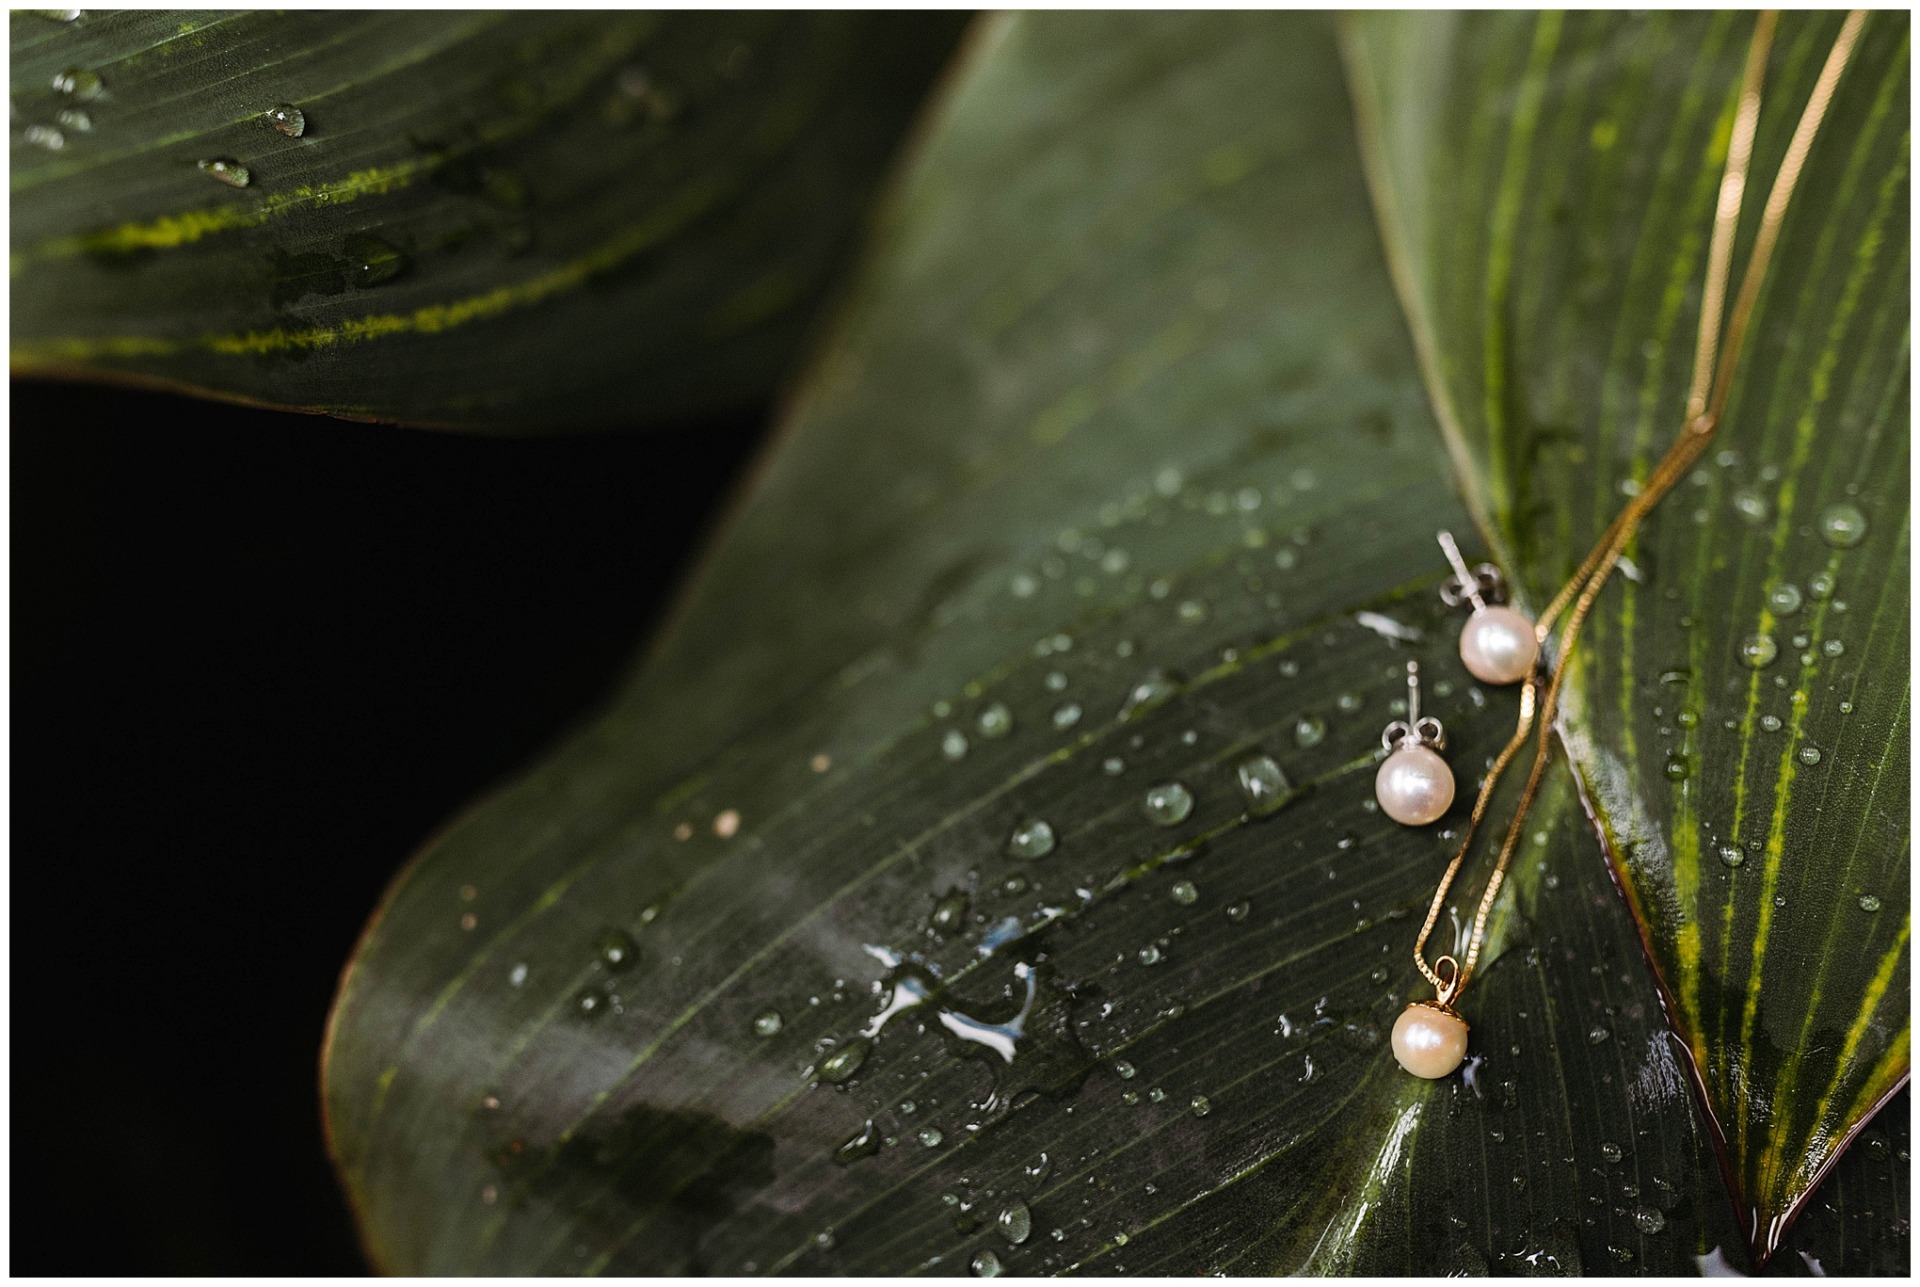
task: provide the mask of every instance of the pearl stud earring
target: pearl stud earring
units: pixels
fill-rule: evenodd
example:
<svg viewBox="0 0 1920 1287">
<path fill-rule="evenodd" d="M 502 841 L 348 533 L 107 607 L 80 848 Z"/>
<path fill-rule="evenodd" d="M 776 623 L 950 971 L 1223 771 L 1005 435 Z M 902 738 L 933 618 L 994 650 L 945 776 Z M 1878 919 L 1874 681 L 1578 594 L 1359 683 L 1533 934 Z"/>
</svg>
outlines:
<svg viewBox="0 0 1920 1287">
<path fill-rule="evenodd" d="M 1531 672 L 1540 647 L 1532 624 L 1524 614 L 1504 604 L 1506 584 L 1498 568 L 1486 562 L 1469 571 L 1450 532 L 1440 531 L 1438 540 L 1456 573 L 1441 588 L 1441 598 L 1451 608 L 1470 601 L 1473 611 L 1460 636 L 1460 655 L 1467 670 L 1484 683 L 1502 685 L 1520 682 Z"/>
<path fill-rule="evenodd" d="M 1438 719 L 1420 716 L 1418 662 L 1407 662 L 1409 693 L 1407 719 L 1390 722 L 1383 731 L 1382 742 L 1389 753 L 1376 773 L 1375 795 L 1383 811 L 1395 821 L 1410 826 L 1427 825 L 1443 815 L 1453 800 L 1456 786 L 1450 768 L 1438 752 L 1444 748 L 1445 732 Z"/>
</svg>

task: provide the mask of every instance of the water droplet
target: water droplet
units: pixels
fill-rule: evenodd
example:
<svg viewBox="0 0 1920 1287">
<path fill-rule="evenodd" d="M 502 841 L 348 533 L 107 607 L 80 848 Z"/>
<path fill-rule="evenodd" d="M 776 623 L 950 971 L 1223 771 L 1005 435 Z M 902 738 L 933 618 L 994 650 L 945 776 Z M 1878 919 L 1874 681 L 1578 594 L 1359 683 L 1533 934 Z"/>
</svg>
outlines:
<svg viewBox="0 0 1920 1287">
<path fill-rule="evenodd" d="M 1238 783 L 1251 808 L 1257 813 L 1273 807 L 1290 794 L 1291 785 L 1277 762 L 1267 755 L 1257 755 L 1242 761 L 1236 769 Z"/>
<path fill-rule="evenodd" d="M 1052 715 L 1052 723 L 1056 729 L 1062 730 L 1072 727 L 1081 719 L 1083 712 L 1081 706 L 1075 703 L 1067 703 L 1057 708 Z"/>
<path fill-rule="evenodd" d="M 941 743 L 941 751 L 945 758 L 956 761 L 964 757 L 970 748 L 967 737 L 957 729 L 949 729 L 944 734 Z"/>
<path fill-rule="evenodd" d="M 247 167 L 230 158 L 211 158 L 198 161 L 197 165 L 200 170 L 217 180 L 232 187 L 241 188 L 245 187 L 251 182 L 251 174 Z"/>
<path fill-rule="evenodd" d="M 78 133 L 90 132 L 93 127 L 92 117 L 85 111 L 77 108 L 65 108 L 57 113 L 56 119 L 61 126 Z"/>
<path fill-rule="evenodd" d="M 1014 725 L 1013 715 L 1005 703 L 996 701 L 981 711 L 977 720 L 978 731 L 984 737 L 995 739 L 1003 737 L 1010 733 Z"/>
<path fill-rule="evenodd" d="M 23 132 L 24 141 L 31 145 L 40 147 L 50 151 L 59 151 L 65 146 L 65 136 L 59 129 L 42 124 L 29 124 Z"/>
<path fill-rule="evenodd" d="M 1871 894 L 1861 895 L 1858 901 L 1861 910 L 1870 913 L 1878 912 L 1882 906 L 1882 901 L 1876 896 Z"/>
<path fill-rule="evenodd" d="M 508 978 L 510 985 L 517 988 L 523 986 L 529 975 L 529 966 L 524 962 L 520 962 L 511 967 Z"/>
<path fill-rule="evenodd" d="M 836 1147 L 832 1157 L 835 1164 L 844 1166 L 878 1152 L 881 1146 L 881 1138 L 872 1119 L 864 1123 L 862 1130 Z"/>
<path fill-rule="evenodd" d="M 1119 712 L 1120 718 L 1127 719 L 1144 710 L 1160 704 L 1179 691 L 1179 680 L 1171 673 L 1156 669 L 1147 673 L 1130 690 Z"/>
<path fill-rule="evenodd" d="M 1769 635 L 1754 634 L 1744 638 L 1739 647 L 1739 657 L 1743 664 L 1754 669 L 1761 669 L 1771 664 L 1778 656 L 1778 645 Z"/>
<path fill-rule="evenodd" d="M 1016 1245 L 1024 1243 L 1031 1234 L 1032 1224 L 1030 1210 L 1024 1202 L 1015 1201 L 1001 1211 L 996 1222 L 1000 1233 L 1009 1242 Z"/>
<path fill-rule="evenodd" d="M 1822 754 L 1818 748 L 1812 745 L 1804 745 L 1797 751 L 1797 758 L 1802 764 L 1810 766 L 1816 765 L 1821 762 Z"/>
<path fill-rule="evenodd" d="M 1035 819 L 1023 823 L 1016 827 L 1006 844 L 1006 851 L 1010 856 L 1031 859 L 1043 857 L 1055 848 L 1056 838 L 1053 830 L 1047 821 Z"/>
<path fill-rule="evenodd" d="M 1692 769 L 1691 762 L 1687 756 L 1681 753 L 1675 752 L 1668 755 L 1665 764 L 1665 774 L 1671 780 L 1678 781 L 1683 780 L 1690 776 Z"/>
<path fill-rule="evenodd" d="M 607 995 L 597 987 L 589 986 L 577 993 L 574 999 L 574 1007 L 577 1014 L 584 1019 L 597 1019 L 610 1008 Z"/>
<path fill-rule="evenodd" d="M 1114 1068 L 1116 1075 L 1123 1079 L 1130 1079 L 1136 1075 L 1136 1069 L 1130 1062 L 1123 1060 L 1115 1061 Z"/>
<path fill-rule="evenodd" d="M 287 137 L 299 138 L 304 134 L 306 127 L 306 119 L 303 112 L 297 107 L 289 103 L 281 103 L 268 110 L 262 118 L 273 128 Z"/>
<path fill-rule="evenodd" d="M 1206 620 L 1208 613 L 1206 604 L 1197 600 L 1185 600 L 1178 605 L 1177 612 L 1179 619 L 1188 623 L 1198 623 Z"/>
<path fill-rule="evenodd" d="M 597 952 L 601 962 L 607 970 L 615 972 L 624 971 L 633 965 L 637 956 L 637 946 L 632 936 L 620 929 L 614 928 L 604 932 L 597 945 Z"/>
<path fill-rule="evenodd" d="M 1251 912 L 1251 905 L 1248 900 L 1242 899 L 1230 904 L 1225 910 L 1227 918 L 1232 922 L 1237 923 L 1243 922 Z"/>
<path fill-rule="evenodd" d="M 1125 771 L 1125 761 L 1119 757 L 1107 757 L 1102 764 L 1102 769 L 1108 776 L 1117 776 Z"/>
<path fill-rule="evenodd" d="M 1609 1141 L 1603 1141 L 1600 1147 L 1600 1151 L 1607 1162 L 1612 1163 L 1617 1163 L 1621 1161 L 1624 1155 L 1622 1148 L 1616 1143 Z"/>
<path fill-rule="evenodd" d="M 401 274 L 407 266 L 406 256 L 392 244 L 381 238 L 366 233 L 347 238 L 342 248 L 351 266 L 350 272 L 356 284 L 361 287 L 371 287 L 391 280 Z"/>
<path fill-rule="evenodd" d="M 867 1038 L 856 1038 L 847 1044 L 835 1050 L 820 1063 L 817 1072 L 818 1080 L 832 1084 L 844 1083 L 858 1072 L 870 1050 L 871 1044 Z"/>
<path fill-rule="evenodd" d="M 1770 714 L 1762 715 L 1759 722 L 1763 730 L 1769 732 L 1777 732 L 1783 727 L 1782 722 L 1777 716 Z"/>
<path fill-rule="evenodd" d="M 1732 499 L 1735 508 L 1742 517 L 1752 522 L 1764 521 L 1770 513 L 1770 505 L 1766 496 L 1754 487 L 1746 486 L 1738 489 L 1734 492 Z"/>
<path fill-rule="evenodd" d="M 929 1148 L 936 1148 L 944 1141 L 944 1135 L 937 1127 L 927 1126 L 918 1131 L 916 1137 L 923 1146 Z"/>
<path fill-rule="evenodd" d="M 1205 1095 L 1196 1095 L 1190 1101 L 1190 1109 L 1195 1117 L 1206 1117 L 1211 1111 L 1211 1103 Z"/>
<path fill-rule="evenodd" d="M 932 929 L 943 934 L 956 932 L 964 927 L 969 901 L 968 895 L 962 890 L 952 890 L 938 900 L 929 918 L 929 924 Z"/>
<path fill-rule="evenodd" d="M 1745 858 L 1744 852 L 1736 846 L 1726 845 L 1719 848 L 1718 855 L 1722 863 L 1730 869 L 1736 869 L 1743 865 Z"/>
<path fill-rule="evenodd" d="M 1767 596 L 1768 607 L 1777 616 L 1786 616 L 1791 615 L 1800 609 L 1803 601 L 1801 592 L 1798 587 L 1790 583 L 1781 583 L 1770 590 Z"/>
<path fill-rule="evenodd" d="M 104 83 L 99 75 L 93 71 L 77 67 L 70 67 L 56 74 L 52 79 L 52 88 L 81 102 L 91 101 L 99 97 L 104 90 Z"/>
<path fill-rule="evenodd" d="M 1633 1211 L 1633 1220 L 1637 1229 L 1644 1234 L 1653 1234 L 1661 1232 L 1666 1226 L 1665 1217 L 1658 1209 L 1647 1205 L 1640 1205 Z"/>
<path fill-rule="evenodd" d="M 1137 957 L 1141 964 L 1151 966 L 1159 963 L 1162 959 L 1162 955 L 1157 945 L 1150 944 L 1138 950 Z"/>
<path fill-rule="evenodd" d="M 1293 737 L 1296 745 L 1304 749 L 1315 747 L 1324 740 L 1327 730 L 1326 722 L 1317 715 L 1302 716 L 1296 721 L 1293 731 Z"/>
<path fill-rule="evenodd" d="M 1143 811 L 1148 819 L 1159 825 L 1172 826 L 1184 821 L 1191 813 L 1194 806 L 1194 799 L 1190 791 L 1181 783 L 1174 782 L 1156 786 L 1148 790 L 1143 801 Z"/>
<path fill-rule="evenodd" d="M 763 1038 L 775 1036 L 782 1030 L 784 1023 L 782 1015 L 776 1010 L 770 1008 L 759 1013 L 752 1022 L 752 1027 L 755 1034 Z"/>
<path fill-rule="evenodd" d="M 1011 577 L 1009 589 L 1018 598 L 1029 598 L 1037 593 L 1039 586 L 1038 580 L 1027 572 L 1018 572 Z"/>
<path fill-rule="evenodd" d="M 999 1258 L 990 1250 L 982 1250 L 974 1255 L 970 1263 L 970 1271 L 974 1277 L 991 1278 L 1001 1275 L 1003 1268 Z"/>
<path fill-rule="evenodd" d="M 1822 650 L 1826 656 L 1837 658 L 1845 653 L 1845 645 L 1843 641 L 1838 639 L 1829 639 L 1823 644 Z"/>
<path fill-rule="evenodd" d="M 1808 587 L 1808 594 L 1816 600 L 1824 600 L 1831 594 L 1835 586 L 1833 575 L 1823 571 L 1809 578 Z"/>
<path fill-rule="evenodd" d="M 1184 905 L 1192 905 L 1197 901 L 1199 894 L 1195 885 L 1189 881 L 1183 880 L 1175 883 L 1170 890 L 1171 896 L 1175 902 Z"/>
<path fill-rule="evenodd" d="M 1588 1037 L 1589 1044 L 1596 1046 L 1604 1044 L 1611 1039 L 1611 1031 L 1603 1026 L 1596 1025 L 1589 1030 Z"/>
<path fill-rule="evenodd" d="M 1850 504 L 1840 503 L 1829 507 L 1822 512 L 1818 520 L 1818 530 L 1823 540 L 1829 545 L 1836 548 L 1849 548 L 1857 545 L 1864 540 L 1867 530 L 1867 519 L 1858 508 Z"/>
</svg>

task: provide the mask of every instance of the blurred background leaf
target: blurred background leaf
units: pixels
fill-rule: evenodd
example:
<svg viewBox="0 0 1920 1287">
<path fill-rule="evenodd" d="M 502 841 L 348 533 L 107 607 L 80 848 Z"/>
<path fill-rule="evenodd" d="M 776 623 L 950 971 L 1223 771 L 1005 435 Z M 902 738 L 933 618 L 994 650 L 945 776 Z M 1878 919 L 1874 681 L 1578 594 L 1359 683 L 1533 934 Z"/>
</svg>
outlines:
<svg viewBox="0 0 1920 1287">
<path fill-rule="evenodd" d="M 71 22 L 22 10 L 11 14 L 11 313 L 14 374 L 112 377 L 355 417 L 478 429 L 540 432 L 731 413 L 763 404 L 793 361 L 863 223 L 880 176 L 961 31 L 964 14 L 586 13 L 319 10 L 282 12 L 92 11 Z"/>
<path fill-rule="evenodd" d="M 1891 11 L 1872 16 L 1823 126 L 1790 209 L 1715 450 L 1646 524 L 1595 611 L 1579 651 L 1566 726 L 1584 788 L 1707 1096 L 1756 1244 L 1770 1248 L 1840 1147 L 1909 1074 L 1909 184 L 1909 17 Z M 1671 441 L 1686 401 L 1707 239 L 1753 14 L 1445 14 L 1357 16 L 1349 45 L 1379 206 L 1414 328 L 1431 350 L 1434 393 L 1470 466 L 1470 491 L 1536 605 L 1551 596 Z M 1770 183 L 1844 15 L 1799 13 L 1784 18 L 1772 50 L 1736 265 L 1744 262 Z"/>
<path fill-rule="evenodd" d="M 375 1261 L 393 1272 L 1699 1271 L 1749 1262 L 1657 991 L 1564 766 L 1541 801 L 1472 1004 L 1475 1055 L 1463 1077 L 1422 1084 L 1394 1068 L 1383 1035 L 1417 982 L 1405 951 L 1453 835 L 1396 828 L 1369 808 L 1374 748 L 1417 655 L 1467 789 L 1512 721 L 1512 694 L 1479 690 L 1459 669 L 1432 531 L 1467 530 L 1372 221 L 1332 22 L 1324 16 L 1067 15 L 996 19 L 903 177 L 898 200 L 771 457 L 662 638 L 598 724 L 449 828 L 390 889 L 345 981 L 328 1038 L 326 1093 L 333 1146 Z M 1905 1268 L 1904 1132 L 1877 1135 L 1900 1159 L 1845 1159 L 1829 1205 L 1789 1243 L 1831 1273 Z M 1600 475 L 1586 506 L 1610 513 L 1614 479 Z"/>
</svg>

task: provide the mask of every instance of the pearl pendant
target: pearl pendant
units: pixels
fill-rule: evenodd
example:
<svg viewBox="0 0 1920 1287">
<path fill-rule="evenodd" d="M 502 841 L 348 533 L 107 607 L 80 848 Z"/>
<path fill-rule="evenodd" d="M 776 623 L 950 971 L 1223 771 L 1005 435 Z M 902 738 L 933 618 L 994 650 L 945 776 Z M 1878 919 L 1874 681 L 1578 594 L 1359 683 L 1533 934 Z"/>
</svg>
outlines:
<svg viewBox="0 0 1920 1287">
<path fill-rule="evenodd" d="M 1515 683 L 1525 678 L 1532 670 L 1538 650 L 1538 642 L 1531 622 L 1517 610 L 1502 604 L 1476 609 L 1467 622 L 1460 637 L 1460 655 L 1467 669 L 1482 682 L 1499 685 Z"/>
<path fill-rule="evenodd" d="M 1444 814 L 1452 802 L 1455 792 L 1454 778 L 1445 760 L 1428 746 L 1408 741 L 1401 743 L 1381 764 L 1377 772 L 1375 785 L 1376 797 L 1383 811 L 1393 820 L 1404 825 L 1417 826 L 1433 822 Z"/>
<path fill-rule="evenodd" d="M 1396 1060 L 1405 1071 L 1425 1079 L 1438 1079 L 1450 1075 L 1463 1062 L 1468 1040 L 1468 1025 L 1453 1011 L 1431 1002 L 1414 1002 L 1408 1006 L 1393 1026 L 1391 1044 Z"/>
</svg>

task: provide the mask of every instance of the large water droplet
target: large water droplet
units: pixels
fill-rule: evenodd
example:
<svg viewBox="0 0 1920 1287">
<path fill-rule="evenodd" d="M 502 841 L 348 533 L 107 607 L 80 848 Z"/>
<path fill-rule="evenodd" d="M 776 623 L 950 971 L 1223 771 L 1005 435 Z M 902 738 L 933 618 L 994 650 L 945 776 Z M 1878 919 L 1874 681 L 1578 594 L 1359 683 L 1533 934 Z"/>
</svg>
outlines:
<svg viewBox="0 0 1920 1287">
<path fill-rule="evenodd" d="M 758 1036 L 765 1038 L 777 1035 L 784 1026 L 784 1019 L 777 1010 L 769 1008 L 759 1013 L 752 1022 L 753 1031 Z"/>
<path fill-rule="evenodd" d="M 1788 616 L 1798 611 L 1802 607 L 1803 597 L 1799 588 L 1791 583 L 1781 583 L 1770 590 L 1767 596 L 1768 607 L 1777 616 Z"/>
<path fill-rule="evenodd" d="M 1025 1242 L 1031 1233 L 1032 1223 L 1030 1210 L 1024 1202 L 1015 1201 L 1001 1211 L 996 1222 L 999 1232 L 1011 1243 L 1017 1245 Z"/>
<path fill-rule="evenodd" d="M 1199 894 L 1196 886 L 1190 881 L 1183 880 L 1175 883 L 1172 887 L 1170 893 L 1173 900 L 1182 905 L 1191 905 L 1197 901 Z"/>
<path fill-rule="evenodd" d="M 1013 714 L 1005 703 L 996 701 L 989 705 L 980 712 L 977 721 L 977 727 L 980 734 L 990 739 L 1004 737 L 1012 731 L 1014 724 Z"/>
<path fill-rule="evenodd" d="M 36 123 L 28 125 L 23 132 L 24 142 L 51 151 L 61 150 L 65 145 L 65 137 L 61 130 L 51 126 Z"/>
<path fill-rule="evenodd" d="M 970 746 L 967 737 L 957 729 L 949 729 L 944 734 L 941 743 L 941 750 L 944 757 L 950 760 L 960 760 L 968 753 Z"/>
<path fill-rule="evenodd" d="M 104 89 L 104 83 L 98 74 L 90 70 L 77 67 L 70 67 L 56 74 L 52 79 L 52 88 L 81 102 L 91 101 L 99 97 Z"/>
<path fill-rule="evenodd" d="M 1035 819 L 1023 823 L 1016 827 L 1006 844 L 1006 851 L 1010 856 L 1032 859 L 1043 857 L 1055 848 L 1056 840 L 1054 831 L 1046 821 Z"/>
<path fill-rule="evenodd" d="M 937 1147 L 943 1142 L 944 1138 L 942 1131 L 935 1127 L 929 1126 L 923 1128 L 917 1132 L 917 1138 L 924 1147 L 931 1148 Z"/>
<path fill-rule="evenodd" d="M 1191 813 L 1194 806 L 1194 799 L 1190 791 L 1181 783 L 1174 782 L 1159 785 L 1149 789 L 1143 801 L 1143 811 L 1150 820 L 1161 826 L 1173 826 L 1185 820 Z"/>
<path fill-rule="evenodd" d="M 1858 901 L 1861 910 L 1870 913 L 1878 912 L 1882 906 L 1882 901 L 1876 896 L 1871 894 L 1861 895 Z"/>
<path fill-rule="evenodd" d="M 1063 730 L 1071 727 L 1079 721 L 1083 713 L 1081 706 L 1076 703 L 1067 703 L 1055 709 L 1052 716 L 1052 723 L 1056 729 Z"/>
<path fill-rule="evenodd" d="M 1771 664 L 1778 656 L 1778 645 L 1769 635 L 1754 634 L 1746 637 L 1739 646 L 1739 657 L 1743 664 L 1754 669 L 1761 669 Z"/>
<path fill-rule="evenodd" d="M 245 188 L 251 182 L 251 174 L 249 169 L 237 161 L 230 158 L 210 158 L 197 161 L 198 168 L 211 177 L 227 185 L 238 188 Z"/>
<path fill-rule="evenodd" d="M 820 1081 L 836 1084 L 845 1082 L 858 1072 L 870 1050 L 872 1044 L 865 1038 L 857 1038 L 835 1050 L 820 1063 L 817 1074 Z"/>
<path fill-rule="evenodd" d="M 1272 757 L 1265 755 L 1256 755 L 1241 762 L 1236 769 L 1238 784 L 1253 812 L 1261 812 L 1274 807 L 1291 793 L 1291 786 L 1282 769 Z"/>
<path fill-rule="evenodd" d="M 970 1270 L 973 1276 L 985 1278 L 992 1278 L 1002 1275 L 1003 1267 L 997 1256 L 990 1250 L 983 1250 L 975 1254 L 970 1263 Z"/>
<path fill-rule="evenodd" d="M 1324 740 L 1327 730 L 1325 720 L 1316 715 L 1301 716 L 1296 722 L 1293 731 L 1295 744 L 1304 749 L 1316 746 Z"/>
<path fill-rule="evenodd" d="M 1865 515 L 1855 506 L 1845 503 L 1839 503 L 1826 508 L 1818 518 L 1818 529 L 1823 541 L 1836 548 L 1848 548 L 1858 545 L 1865 537 L 1868 525 Z"/>
<path fill-rule="evenodd" d="M 1609 1141 L 1603 1141 L 1600 1147 L 1601 1152 L 1606 1161 L 1610 1163 L 1617 1163 L 1621 1161 L 1624 1155 L 1622 1148 L 1616 1143 Z"/>
<path fill-rule="evenodd" d="M 1797 751 L 1797 758 L 1802 764 L 1810 766 L 1816 765 L 1821 762 L 1822 752 L 1814 745 L 1804 745 Z"/>
<path fill-rule="evenodd" d="M 1641 1205 L 1634 1210 L 1633 1217 L 1635 1227 L 1645 1234 L 1653 1234 L 1661 1232 L 1666 1226 L 1665 1217 L 1656 1207 Z"/>
<path fill-rule="evenodd" d="M 1718 855 L 1722 864 L 1731 869 L 1736 869 L 1743 865 L 1745 858 L 1744 852 L 1739 847 L 1731 845 L 1725 845 L 1718 848 Z"/>
<path fill-rule="evenodd" d="M 1211 1111 L 1211 1105 L 1209 1099 L 1203 1095 L 1197 1095 L 1191 1098 L 1189 1107 L 1195 1117 L 1206 1117 Z"/>
<path fill-rule="evenodd" d="M 597 945 L 597 953 L 606 970 L 617 972 L 631 968 L 637 956 L 637 946 L 633 938 L 623 930 L 613 928 L 604 932 Z"/>
<path fill-rule="evenodd" d="M 306 119 L 303 112 L 297 107 L 289 103 L 281 103 L 268 110 L 263 119 L 277 131 L 289 137 L 298 138 L 304 134 L 306 127 Z"/>
</svg>

